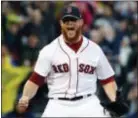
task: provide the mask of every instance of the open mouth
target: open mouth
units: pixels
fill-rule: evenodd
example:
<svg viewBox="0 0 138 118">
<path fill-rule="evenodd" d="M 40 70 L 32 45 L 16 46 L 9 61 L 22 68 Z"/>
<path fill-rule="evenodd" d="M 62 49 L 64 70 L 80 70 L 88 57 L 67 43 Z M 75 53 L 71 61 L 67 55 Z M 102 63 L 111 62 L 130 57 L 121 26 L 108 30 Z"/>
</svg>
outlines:
<svg viewBox="0 0 138 118">
<path fill-rule="evenodd" d="M 71 27 L 66 29 L 69 31 L 74 31 L 76 29 L 72 27 Z"/>
</svg>

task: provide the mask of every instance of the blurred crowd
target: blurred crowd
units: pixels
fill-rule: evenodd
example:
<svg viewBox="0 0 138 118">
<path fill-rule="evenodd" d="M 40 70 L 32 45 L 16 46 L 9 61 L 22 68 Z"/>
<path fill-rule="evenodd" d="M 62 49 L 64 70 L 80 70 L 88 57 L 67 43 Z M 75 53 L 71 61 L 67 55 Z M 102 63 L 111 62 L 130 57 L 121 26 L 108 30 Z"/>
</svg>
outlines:
<svg viewBox="0 0 138 118">
<path fill-rule="evenodd" d="M 26 114 L 22 111 L 17 111 L 15 105 L 19 98 L 23 88 L 24 83 L 25 83 L 32 71 L 38 55 L 39 51 L 43 46 L 48 44 L 61 34 L 59 22 L 61 16 L 61 12 L 64 7 L 70 5 L 77 6 L 80 10 L 84 19 L 83 34 L 91 40 L 95 42 L 100 45 L 110 62 L 116 74 L 115 77 L 119 88 L 122 92 L 125 99 L 128 100 L 129 98 L 130 112 L 128 113 L 128 117 L 134 116 L 137 110 L 137 106 L 136 104 L 138 99 L 137 94 L 137 79 L 137 71 L 138 39 L 137 30 L 138 22 L 137 2 L 132 1 L 128 2 L 119 1 L 115 2 L 111 1 L 107 2 L 107 1 L 50 1 L 13 1 L 9 2 L 5 0 L 2 4 L 1 30 L 2 38 L 1 36 L 2 46 L 2 95 L 5 93 L 7 95 L 6 91 L 12 92 L 15 88 L 9 90 L 6 89 L 8 82 L 15 81 L 13 76 L 8 76 L 8 74 L 15 73 L 16 76 L 17 70 L 21 69 L 24 70 L 20 72 L 22 79 L 16 83 L 17 87 L 16 87 L 17 91 L 15 92 L 16 97 L 11 104 L 11 109 L 8 108 L 2 109 L 3 116 L 16 117 L 13 115 L 22 113 L 26 117 L 38 117 L 42 113 L 45 106 L 47 102 L 47 94 L 48 90 L 46 86 L 41 87 L 37 94 L 32 101 L 32 105 Z M 4 97 L 2 100 L 2 108 L 8 103 L 3 101 Z M 23 71 L 28 69 L 28 71 L 26 72 Z"/>
</svg>

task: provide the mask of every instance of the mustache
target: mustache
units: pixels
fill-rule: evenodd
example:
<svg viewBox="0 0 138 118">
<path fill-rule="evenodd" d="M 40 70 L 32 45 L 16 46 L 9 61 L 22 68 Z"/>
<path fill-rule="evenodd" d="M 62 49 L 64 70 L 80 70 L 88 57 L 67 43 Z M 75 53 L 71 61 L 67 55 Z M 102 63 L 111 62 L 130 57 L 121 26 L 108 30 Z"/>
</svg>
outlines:
<svg viewBox="0 0 138 118">
<path fill-rule="evenodd" d="M 68 27 L 67 30 L 74 30 L 76 29 L 72 27 Z"/>
</svg>

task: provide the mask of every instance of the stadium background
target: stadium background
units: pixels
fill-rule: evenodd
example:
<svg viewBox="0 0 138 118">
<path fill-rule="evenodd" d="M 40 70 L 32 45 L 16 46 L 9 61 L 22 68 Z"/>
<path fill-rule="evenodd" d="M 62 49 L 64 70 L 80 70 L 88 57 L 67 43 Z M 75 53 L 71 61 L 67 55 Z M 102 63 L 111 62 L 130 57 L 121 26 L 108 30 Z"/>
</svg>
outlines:
<svg viewBox="0 0 138 118">
<path fill-rule="evenodd" d="M 119 2 L 121 1 L 116 2 L 110 1 L 111 2 L 99 1 L 72 1 L 74 2 L 66 1 L 52 1 L 46 2 L 34 1 L 18 1 L 10 2 L 6 1 L 2 3 L 2 15 L 1 19 L 2 23 L 1 30 L 2 38 L 1 36 L 2 48 L 2 111 L 2 115 L 3 117 L 15 110 L 15 107 L 18 100 L 20 98 L 24 83 L 25 83 L 32 71 L 40 49 L 45 45 L 49 44 L 53 39 L 60 35 L 60 30 L 59 21 L 63 7 L 71 4 L 78 7 L 82 13 L 84 20 L 83 34 L 91 40 L 99 44 L 105 53 L 115 71 L 116 75 L 116 81 L 119 87 L 122 92 L 125 99 L 126 99 L 130 90 L 134 88 L 135 85 L 137 85 L 136 72 L 137 72 L 136 67 L 137 46 L 138 37 L 137 34 L 137 22 L 138 18 L 137 7 L 137 2 Z M 31 100 L 31 104 L 29 108 L 29 113 L 34 115 L 34 117 L 39 117 L 48 101 L 47 96 L 48 89 L 47 89 L 46 85 L 40 88 L 36 96 Z M 130 105 L 130 110 L 129 114 L 133 113 L 137 109 L 136 105 L 136 101 L 135 97 L 129 101 Z M 107 100 L 103 92 L 99 92 L 102 93 L 100 97 L 103 100 Z M 10 114 L 11 116 L 14 114 Z"/>
</svg>

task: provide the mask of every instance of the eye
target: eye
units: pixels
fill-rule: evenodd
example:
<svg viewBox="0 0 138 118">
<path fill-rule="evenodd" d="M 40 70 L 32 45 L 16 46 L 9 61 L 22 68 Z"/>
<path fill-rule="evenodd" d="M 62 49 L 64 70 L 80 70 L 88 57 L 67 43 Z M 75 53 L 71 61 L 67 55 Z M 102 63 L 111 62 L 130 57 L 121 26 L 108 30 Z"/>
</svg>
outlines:
<svg viewBox="0 0 138 118">
<path fill-rule="evenodd" d="M 67 19 L 63 19 L 63 21 L 62 19 L 63 23 L 68 23 L 70 21 Z"/>
<path fill-rule="evenodd" d="M 62 20 L 63 22 L 64 23 L 68 23 L 69 21 L 76 22 L 78 20 L 75 18 L 71 17 L 67 17 Z"/>
</svg>

